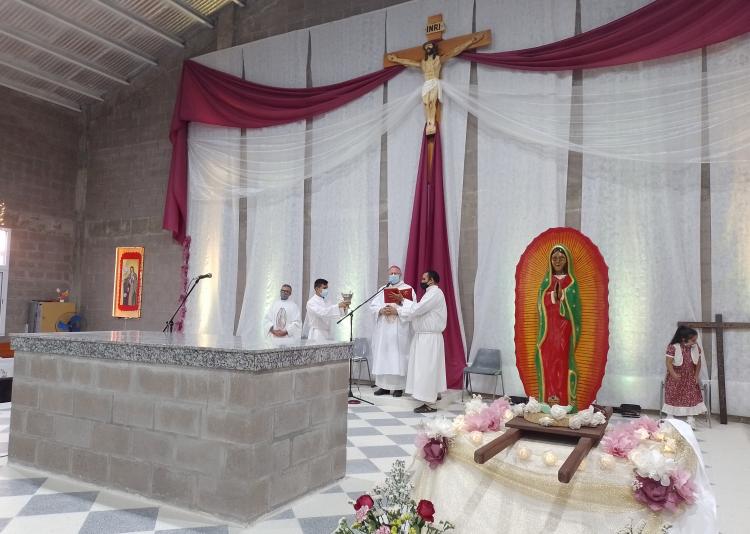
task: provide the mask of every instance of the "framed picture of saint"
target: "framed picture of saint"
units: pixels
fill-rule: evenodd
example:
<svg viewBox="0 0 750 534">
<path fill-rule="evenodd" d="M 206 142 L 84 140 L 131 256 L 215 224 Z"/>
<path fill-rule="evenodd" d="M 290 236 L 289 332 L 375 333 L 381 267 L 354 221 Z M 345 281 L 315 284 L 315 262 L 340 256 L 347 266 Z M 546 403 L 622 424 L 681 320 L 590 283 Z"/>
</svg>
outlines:
<svg viewBox="0 0 750 534">
<path fill-rule="evenodd" d="M 117 247 L 116 254 L 113 299 L 113 316 L 124 318 L 137 318 L 141 317 L 142 297 L 142 284 L 144 247 Z"/>
</svg>

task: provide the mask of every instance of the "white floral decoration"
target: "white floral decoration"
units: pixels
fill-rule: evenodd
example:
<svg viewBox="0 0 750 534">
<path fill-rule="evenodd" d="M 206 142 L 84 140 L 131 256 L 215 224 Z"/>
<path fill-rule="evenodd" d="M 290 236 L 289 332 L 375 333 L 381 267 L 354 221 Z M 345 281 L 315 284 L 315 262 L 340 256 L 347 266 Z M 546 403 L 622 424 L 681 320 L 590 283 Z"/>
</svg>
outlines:
<svg viewBox="0 0 750 534">
<path fill-rule="evenodd" d="M 478 414 L 484 409 L 485 405 L 482 399 L 482 395 L 473 395 L 473 398 L 465 404 L 465 412 L 466 416 Z"/>
<path fill-rule="evenodd" d="M 559 405 L 555 405 L 550 408 L 550 416 L 555 420 L 561 420 L 566 416 L 568 412 L 567 408 Z"/>
<path fill-rule="evenodd" d="M 463 415 L 457 415 L 453 420 L 452 426 L 455 433 L 459 433 L 464 431 L 466 429 L 464 428 L 465 422 L 465 416 Z"/>
<path fill-rule="evenodd" d="M 524 408 L 524 413 L 531 413 L 529 414 L 538 413 L 541 411 L 541 405 L 534 397 L 530 397 Z"/>
<path fill-rule="evenodd" d="M 628 458 L 635 466 L 635 470 L 638 475 L 642 477 L 647 477 L 659 482 L 664 486 L 669 486 L 671 480 L 669 475 L 676 467 L 675 461 L 671 458 L 664 456 L 661 452 L 656 449 L 640 446 L 629 453 Z"/>
<path fill-rule="evenodd" d="M 526 403 L 520 403 L 512 406 L 511 409 L 514 415 L 517 416 L 522 416 L 525 410 Z"/>
<path fill-rule="evenodd" d="M 444 437 L 447 438 L 454 438 L 456 434 L 453 421 L 443 416 L 438 416 L 429 418 L 420 425 L 427 437 L 431 439 Z"/>
</svg>

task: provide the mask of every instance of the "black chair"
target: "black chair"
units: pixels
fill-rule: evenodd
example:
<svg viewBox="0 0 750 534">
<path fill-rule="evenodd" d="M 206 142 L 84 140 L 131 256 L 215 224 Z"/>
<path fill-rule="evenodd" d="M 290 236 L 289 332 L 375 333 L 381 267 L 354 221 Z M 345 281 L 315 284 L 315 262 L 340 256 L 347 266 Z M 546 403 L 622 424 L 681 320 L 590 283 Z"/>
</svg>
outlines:
<svg viewBox="0 0 750 534">
<path fill-rule="evenodd" d="M 464 390 L 468 389 L 469 393 L 473 391 L 471 384 L 471 374 L 477 374 L 489 376 L 495 376 L 496 380 L 495 387 L 493 390 L 493 396 L 496 395 L 498 381 L 502 387 L 502 395 L 504 395 L 504 385 L 502 375 L 501 354 L 499 349 L 494 349 L 480 348 L 477 353 L 473 362 L 463 370 L 465 388 L 462 391 L 462 395 L 461 399 L 463 402 L 464 394 Z"/>
<path fill-rule="evenodd" d="M 366 367 L 368 375 L 368 380 L 373 386 L 374 384 L 370 370 L 368 357 L 371 353 L 369 341 L 367 338 L 355 338 L 354 340 L 353 355 L 351 359 L 352 364 L 357 364 L 357 387 L 359 392 L 359 381 L 361 381 L 362 367 L 363 363 Z"/>
</svg>

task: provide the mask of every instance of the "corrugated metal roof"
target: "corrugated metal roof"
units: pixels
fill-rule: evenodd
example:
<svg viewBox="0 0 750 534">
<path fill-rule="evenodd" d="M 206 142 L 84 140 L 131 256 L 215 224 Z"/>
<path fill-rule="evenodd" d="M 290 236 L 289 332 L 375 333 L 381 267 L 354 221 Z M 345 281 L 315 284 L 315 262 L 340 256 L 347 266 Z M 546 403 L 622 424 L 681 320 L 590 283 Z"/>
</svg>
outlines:
<svg viewBox="0 0 750 534">
<path fill-rule="evenodd" d="M 77 111 L 87 104 L 100 100 L 111 89 L 129 81 L 143 71 L 158 64 L 159 59 L 183 44 L 183 38 L 197 28 L 212 27 L 215 13 L 228 4 L 245 5 L 241 0 L 0 0 L 0 85 Z"/>
</svg>

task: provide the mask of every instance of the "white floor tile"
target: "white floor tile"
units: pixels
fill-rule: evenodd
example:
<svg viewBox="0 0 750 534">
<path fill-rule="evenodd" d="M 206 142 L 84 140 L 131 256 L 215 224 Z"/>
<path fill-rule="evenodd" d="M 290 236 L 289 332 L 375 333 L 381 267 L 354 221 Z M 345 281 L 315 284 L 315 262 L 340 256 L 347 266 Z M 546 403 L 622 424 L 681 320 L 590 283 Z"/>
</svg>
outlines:
<svg viewBox="0 0 750 534">
<path fill-rule="evenodd" d="M 14 496 L 0 497 L 0 518 L 15 517 L 28 502 L 31 499 L 32 495 L 25 495 L 21 496 Z"/>
<path fill-rule="evenodd" d="M 304 499 L 292 507 L 293 512 L 297 518 L 328 516 L 338 515 L 345 516 L 353 513 L 353 508 L 348 502 L 348 495 L 341 493 L 332 493 L 328 494 L 317 494 Z"/>
<path fill-rule="evenodd" d="M 53 534 L 78 534 L 89 512 L 75 512 L 77 513 L 53 514 L 30 516 L 20 516 L 14 517 L 8 525 L 2 530 L 3 534 L 34 534 L 38 533 Z"/>
<path fill-rule="evenodd" d="M 286 520 L 272 520 L 263 522 L 238 532 L 230 530 L 230 534 L 304 534 L 296 519 L 290 519 Z"/>
</svg>

